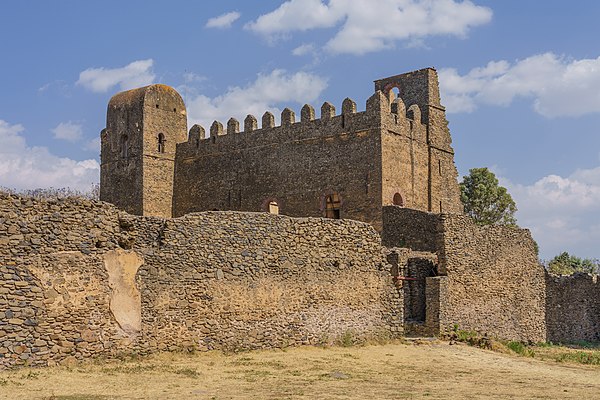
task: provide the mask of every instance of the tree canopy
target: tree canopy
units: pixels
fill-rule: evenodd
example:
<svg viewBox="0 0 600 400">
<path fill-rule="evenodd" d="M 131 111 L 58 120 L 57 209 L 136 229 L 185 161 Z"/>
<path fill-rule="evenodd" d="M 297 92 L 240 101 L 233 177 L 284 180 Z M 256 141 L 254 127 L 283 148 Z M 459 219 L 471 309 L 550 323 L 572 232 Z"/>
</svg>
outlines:
<svg viewBox="0 0 600 400">
<path fill-rule="evenodd" d="M 495 174 L 490 171 L 486 168 L 474 168 L 469 170 L 469 175 L 463 177 L 463 181 L 460 183 L 461 195 L 461 200 L 464 206 L 465 213 L 474 219 L 477 224 L 484 225 L 498 224 L 499 225 L 516 225 L 516 219 L 514 215 L 517 210 L 516 204 L 505 187 L 500 186 Z"/>
<path fill-rule="evenodd" d="M 563 252 L 556 256 L 547 264 L 547 268 L 550 273 L 561 275 L 569 275 L 577 272 L 592 273 L 600 274 L 600 262 L 597 260 L 587 259 L 583 259 L 573 255 L 571 255 L 567 252 Z"/>
</svg>

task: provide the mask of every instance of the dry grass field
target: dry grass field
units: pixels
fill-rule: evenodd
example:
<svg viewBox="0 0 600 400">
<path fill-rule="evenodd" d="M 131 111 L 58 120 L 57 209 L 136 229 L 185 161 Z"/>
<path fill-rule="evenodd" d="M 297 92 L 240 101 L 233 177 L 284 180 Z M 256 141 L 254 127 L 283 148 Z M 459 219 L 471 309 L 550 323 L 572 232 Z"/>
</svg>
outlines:
<svg viewBox="0 0 600 400">
<path fill-rule="evenodd" d="M 505 353 L 435 340 L 367 346 L 318 348 L 310 347 L 225 354 L 218 352 L 191 354 L 162 354 L 135 360 L 97 361 L 78 365 L 35 369 L 22 369 L 0 372 L 0 399 L 45 399 L 68 400 L 93 399 L 342 399 L 600 399 L 600 366 L 593 362 L 583 365 L 576 362 L 581 352 L 559 348 L 537 348 L 535 357 L 518 355 L 507 349 Z M 598 352 L 591 351 L 586 358 L 596 357 Z"/>
</svg>

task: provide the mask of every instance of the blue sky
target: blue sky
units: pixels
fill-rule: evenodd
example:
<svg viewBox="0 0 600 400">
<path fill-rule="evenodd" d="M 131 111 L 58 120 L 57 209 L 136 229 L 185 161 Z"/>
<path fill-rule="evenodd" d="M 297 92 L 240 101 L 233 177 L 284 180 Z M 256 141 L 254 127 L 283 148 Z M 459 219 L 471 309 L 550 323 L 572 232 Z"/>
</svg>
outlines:
<svg viewBox="0 0 600 400">
<path fill-rule="evenodd" d="M 518 203 L 518 224 L 529 228 L 540 245 L 542 258 L 549 258 L 564 250 L 586 257 L 600 258 L 600 51 L 597 44 L 600 1 L 566 1 L 354 0 L 229 1 L 207 2 L 173 0 L 168 2 L 128 1 L 62 1 L 3 2 L 1 16 L 0 66 L 0 186 L 23 188 L 72 186 L 83 190 L 99 180 L 98 140 L 110 96 L 121 90 L 161 81 L 178 89 L 186 101 L 190 123 L 202 123 L 207 129 L 213 119 L 243 118 L 248 112 L 260 116 L 268 109 L 276 114 L 287 105 L 298 113 L 304 102 L 319 108 L 322 101 L 330 101 L 339 109 L 345 96 L 353 98 L 362 110 L 376 79 L 433 65 L 438 70 L 460 176 L 473 167 L 490 166 Z"/>
</svg>

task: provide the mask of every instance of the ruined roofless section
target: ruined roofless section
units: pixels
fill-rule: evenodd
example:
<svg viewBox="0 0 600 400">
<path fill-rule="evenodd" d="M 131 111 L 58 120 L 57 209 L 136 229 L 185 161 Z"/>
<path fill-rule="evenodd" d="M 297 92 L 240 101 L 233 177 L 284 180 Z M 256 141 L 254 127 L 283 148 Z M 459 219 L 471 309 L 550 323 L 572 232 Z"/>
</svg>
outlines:
<svg viewBox="0 0 600 400">
<path fill-rule="evenodd" d="M 161 85 L 154 85 L 115 95 L 109 104 L 106 129 L 102 134 L 102 161 L 101 198 L 131 213 L 167 217 L 184 215 L 191 212 L 221 210 L 274 212 L 297 217 L 351 218 L 369 223 L 382 230 L 382 206 L 394 204 L 423 211 L 461 213 L 461 208 L 452 148 L 444 108 L 440 105 L 437 72 L 428 68 L 375 81 L 376 93 L 366 101 L 366 111 L 359 112 L 354 101 L 348 98 L 343 101 L 340 114 L 328 101 L 321 106 L 319 119 L 311 105 L 302 106 L 298 122 L 294 112 L 286 107 L 281 114 L 281 124 L 276 127 L 274 115 L 267 111 L 260 119 L 249 114 L 242 123 L 232 117 L 226 124 L 216 121 L 207 129 L 195 124 L 187 134 L 184 103 L 174 89 Z"/>
</svg>

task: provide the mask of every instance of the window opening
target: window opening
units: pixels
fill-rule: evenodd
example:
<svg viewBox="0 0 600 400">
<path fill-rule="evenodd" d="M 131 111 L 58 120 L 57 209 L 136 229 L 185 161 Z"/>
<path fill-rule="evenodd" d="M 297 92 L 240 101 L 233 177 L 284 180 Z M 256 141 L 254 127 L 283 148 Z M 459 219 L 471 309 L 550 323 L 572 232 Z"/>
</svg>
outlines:
<svg viewBox="0 0 600 400">
<path fill-rule="evenodd" d="M 442 169 L 441 160 L 438 160 L 438 164 L 439 174 L 441 177 L 442 173 Z"/>
<path fill-rule="evenodd" d="M 120 145 L 120 149 L 121 157 L 123 158 L 127 158 L 129 154 L 129 148 L 128 137 L 127 135 L 123 135 L 121 136 Z"/>
<path fill-rule="evenodd" d="M 166 141 L 163 133 L 159 133 L 158 136 L 158 152 L 160 153 L 164 153 L 165 151 L 165 145 Z"/>
<path fill-rule="evenodd" d="M 341 219 L 340 210 L 340 206 L 341 204 L 339 194 L 334 192 L 334 193 L 327 195 L 325 199 L 326 200 L 325 209 L 325 214 L 326 218 L 337 219 Z"/>
<path fill-rule="evenodd" d="M 269 201 L 268 209 L 270 214 L 279 214 L 279 206 L 277 202 L 275 201 L 271 201 L 270 203 Z"/>
<path fill-rule="evenodd" d="M 393 204 L 399 206 L 404 206 L 403 198 L 402 197 L 400 193 L 395 193 L 393 197 Z"/>
</svg>

